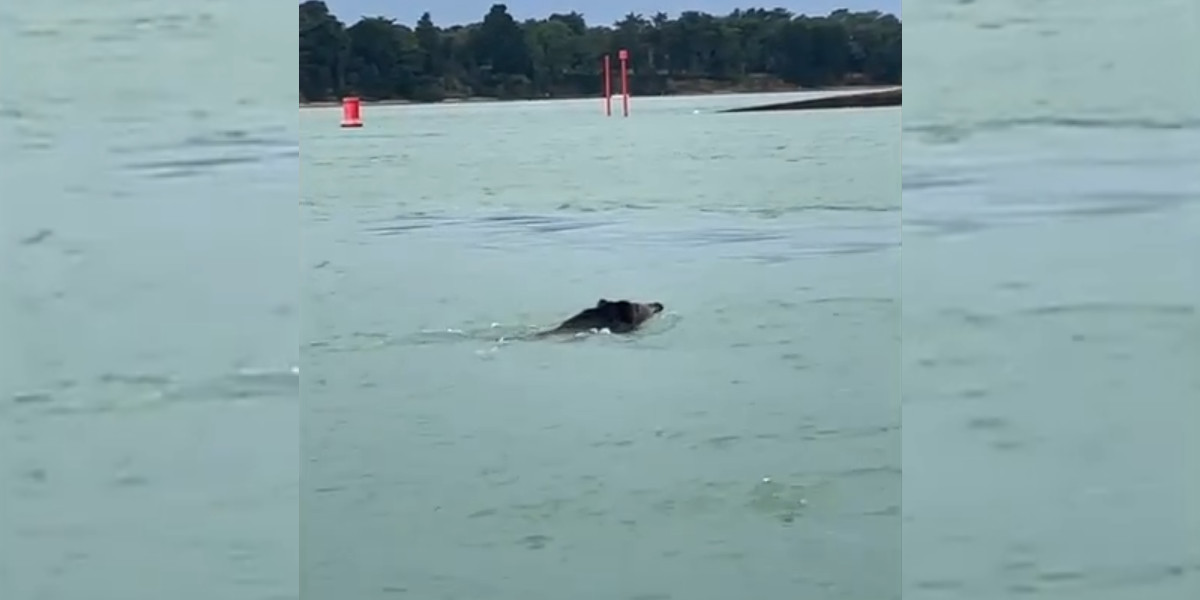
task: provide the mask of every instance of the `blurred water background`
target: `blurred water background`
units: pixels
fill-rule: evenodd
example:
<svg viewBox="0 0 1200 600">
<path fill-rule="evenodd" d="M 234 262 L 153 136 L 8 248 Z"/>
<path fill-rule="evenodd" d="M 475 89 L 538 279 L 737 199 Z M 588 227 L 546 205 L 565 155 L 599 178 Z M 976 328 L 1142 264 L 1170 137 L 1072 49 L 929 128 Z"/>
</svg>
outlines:
<svg viewBox="0 0 1200 600">
<path fill-rule="evenodd" d="M 49 3 L 8 3 L 0 9 L 0 365 L 0 597 L 14 600 L 178 598 L 297 598 L 298 495 L 297 123 L 295 117 L 295 29 L 272 24 L 276 9 L 224 0 L 178 3 L 63 0 Z"/>
<path fill-rule="evenodd" d="M 1200 391 L 1200 60 L 1200 6 L 1189 0 L 1154 0 L 1132 4 L 1047 0 L 1001 3 L 920 0 L 906 3 L 905 67 L 909 76 L 905 110 L 903 179 L 904 291 L 903 299 L 904 591 L 905 598 L 1179 599 L 1200 597 Z"/>
</svg>

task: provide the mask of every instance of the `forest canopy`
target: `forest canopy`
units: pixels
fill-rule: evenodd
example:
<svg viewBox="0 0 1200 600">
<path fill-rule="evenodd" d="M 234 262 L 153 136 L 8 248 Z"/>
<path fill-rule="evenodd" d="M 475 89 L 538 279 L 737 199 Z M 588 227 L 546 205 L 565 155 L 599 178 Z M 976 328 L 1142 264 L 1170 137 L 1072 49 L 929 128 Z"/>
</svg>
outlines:
<svg viewBox="0 0 1200 600">
<path fill-rule="evenodd" d="M 515 20 L 504 4 L 494 4 L 479 23 L 439 27 L 428 12 L 412 27 L 385 17 L 366 17 L 347 27 L 320 0 L 310 0 L 299 4 L 300 101 L 326 101 L 357 94 L 367 99 L 401 99 L 431 102 L 451 98 L 483 97 L 510 98 L 576 97 L 602 94 L 602 56 L 626 47 L 630 55 L 630 88 L 639 95 L 728 91 L 771 91 L 808 87 L 901 84 L 901 20 L 888 13 L 839 10 L 825 16 L 800 16 L 782 8 L 736 10 L 723 17 L 689 10 L 672 19 L 662 12 L 649 17 L 632 13 L 610 26 L 589 24 L 580 13 L 552 14 L 543 19 Z"/>
</svg>

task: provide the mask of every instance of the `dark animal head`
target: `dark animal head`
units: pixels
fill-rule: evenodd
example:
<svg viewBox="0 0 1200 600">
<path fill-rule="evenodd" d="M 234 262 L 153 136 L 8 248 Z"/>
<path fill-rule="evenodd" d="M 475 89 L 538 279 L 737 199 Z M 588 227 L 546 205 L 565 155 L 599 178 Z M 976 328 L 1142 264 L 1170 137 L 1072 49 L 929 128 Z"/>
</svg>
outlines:
<svg viewBox="0 0 1200 600">
<path fill-rule="evenodd" d="M 633 302 L 626 300 L 612 301 L 602 298 L 595 306 L 582 311 L 561 324 L 557 329 L 547 333 L 561 332 L 584 331 L 592 329 L 607 329 L 614 333 L 625 333 L 633 331 L 646 321 L 664 309 L 663 304 L 657 302 L 647 303 Z"/>
<path fill-rule="evenodd" d="M 626 331 L 634 329 L 664 309 L 663 304 L 656 302 L 647 303 L 633 302 L 627 300 L 611 301 L 601 298 L 594 309 L 599 312 L 613 323 L 608 327 L 613 331 Z"/>
</svg>

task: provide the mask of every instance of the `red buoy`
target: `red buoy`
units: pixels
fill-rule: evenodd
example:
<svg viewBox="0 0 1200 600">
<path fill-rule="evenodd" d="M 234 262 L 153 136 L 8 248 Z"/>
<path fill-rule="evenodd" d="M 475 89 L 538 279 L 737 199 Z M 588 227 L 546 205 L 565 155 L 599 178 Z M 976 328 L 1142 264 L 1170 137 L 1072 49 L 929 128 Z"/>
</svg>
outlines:
<svg viewBox="0 0 1200 600">
<path fill-rule="evenodd" d="M 346 128 L 353 128 L 362 127 L 361 112 L 361 102 L 359 97 L 350 96 L 343 98 L 342 102 L 343 116 L 341 127 Z"/>
</svg>

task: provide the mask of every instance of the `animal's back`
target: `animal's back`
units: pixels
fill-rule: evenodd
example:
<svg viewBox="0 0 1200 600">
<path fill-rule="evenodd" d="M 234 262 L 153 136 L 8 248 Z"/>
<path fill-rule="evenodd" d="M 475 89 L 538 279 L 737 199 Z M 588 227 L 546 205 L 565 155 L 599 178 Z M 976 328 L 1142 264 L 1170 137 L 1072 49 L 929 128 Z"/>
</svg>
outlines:
<svg viewBox="0 0 1200 600">
<path fill-rule="evenodd" d="M 632 302 L 627 300 L 611 301 L 602 298 L 595 306 L 581 311 L 551 330 L 538 333 L 535 337 L 543 337 L 554 334 L 576 333 L 585 331 L 606 329 L 613 333 L 628 333 L 633 331 L 646 321 L 663 310 L 664 306 L 657 302 L 646 303 Z"/>
</svg>

